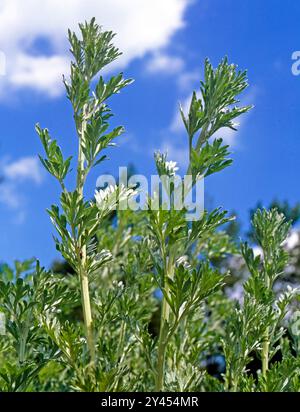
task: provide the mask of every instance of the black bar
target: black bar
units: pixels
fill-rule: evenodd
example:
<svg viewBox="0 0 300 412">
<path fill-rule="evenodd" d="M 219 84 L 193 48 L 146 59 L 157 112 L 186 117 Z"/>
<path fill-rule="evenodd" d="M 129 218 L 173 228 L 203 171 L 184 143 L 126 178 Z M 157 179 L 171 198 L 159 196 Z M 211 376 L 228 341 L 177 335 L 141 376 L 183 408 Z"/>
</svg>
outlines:
<svg viewBox="0 0 300 412">
<path fill-rule="evenodd" d="M 292 403 L 299 404 L 300 398 L 300 393 L 205 393 L 156 393 L 152 392 L 146 393 L 130 393 L 126 392 L 122 393 L 6 393 L 2 392 L 0 395 L 0 412 L 10 410 L 14 407 L 18 407 L 24 410 L 43 410 L 43 408 L 60 408 L 64 404 L 70 409 L 84 408 L 84 412 L 96 411 L 105 408 L 132 410 L 152 408 L 160 408 L 167 409 L 171 407 L 178 409 L 182 408 L 197 409 L 207 408 L 215 410 L 217 407 L 221 411 L 228 408 L 232 411 L 236 411 L 243 412 L 244 408 L 269 407 L 274 404 L 278 407 L 291 407 Z"/>
</svg>

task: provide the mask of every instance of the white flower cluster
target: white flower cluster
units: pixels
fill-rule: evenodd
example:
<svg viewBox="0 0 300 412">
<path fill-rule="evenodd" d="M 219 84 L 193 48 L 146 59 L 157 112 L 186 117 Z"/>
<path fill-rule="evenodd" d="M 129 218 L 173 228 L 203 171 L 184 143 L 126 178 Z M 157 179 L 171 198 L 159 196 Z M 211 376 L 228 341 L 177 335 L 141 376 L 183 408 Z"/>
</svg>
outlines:
<svg viewBox="0 0 300 412">
<path fill-rule="evenodd" d="M 171 161 L 166 161 L 165 164 L 165 168 L 167 172 L 168 175 L 170 176 L 174 176 L 179 169 L 180 168 L 176 166 L 177 164 L 177 162 Z"/>
<path fill-rule="evenodd" d="M 158 172 L 159 172 L 160 176 L 165 175 L 170 176 L 168 177 L 174 176 L 179 169 L 177 166 L 177 162 L 172 161 L 168 161 L 166 160 L 167 156 L 167 154 L 160 153 L 158 150 L 156 153 L 155 151 L 155 160 Z"/>
<path fill-rule="evenodd" d="M 104 210 L 110 211 L 115 209 L 118 203 L 128 200 L 131 197 L 138 193 L 134 190 L 123 185 L 118 186 L 116 185 L 109 185 L 104 189 L 96 190 L 94 195 L 96 204 L 99 209 Z"/>
<path fill-rule="evenodd" d="M 95 191 L 95 200 L 98 207 L 104 203 L 112 194 L 116 193 L 116 192 L 118 188 L 116 185 L 109 185 L 104 189 L 100 189 Z"/>
</svg>

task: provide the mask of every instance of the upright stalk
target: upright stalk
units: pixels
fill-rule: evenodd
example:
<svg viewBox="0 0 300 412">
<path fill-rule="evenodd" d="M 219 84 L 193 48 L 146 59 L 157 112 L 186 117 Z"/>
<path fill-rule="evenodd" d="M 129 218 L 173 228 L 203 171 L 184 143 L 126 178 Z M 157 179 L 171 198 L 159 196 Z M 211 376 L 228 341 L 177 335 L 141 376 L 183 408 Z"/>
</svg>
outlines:
<svg viewBox="0 0 300 412">
<path fill-rule="evenodd" d="M 79 273 L 80 282 L 81 290 L 81 298 L 83 313 L 87 342 L 88 347 L 90 354 L 92 364 L 95 362 L 95 349 L 93 329 L 92 315 L 91 308 L 89 290 L 89 285 L 88 276 L 84 268 L 85 261 L 86 255 L 86 249 L 85 247 L 81 250 L 82 255 Z"/>
<path fill-rule="evenodd" d="M 158 344 L 157 368 L 156 387 L 156 391 L 158 392 L 163 390 L 164 373 L 165 367 L 165 363 L 166 341 L 168 329 L 167 326 L 167 310 L 168 304 L 165 298 L 163 296 L 162 305 L 161 319 L 160 326 L 160 330 Z"/>
<path fill-rule="evenodd" d="M 269 332 L 269 327 L 267 327 L 263 338 L 262 358 L 262 375 L 265 379 L 268 369 L 269 359 L 269 349 L 270 345 Z M 271 287 L 269 276 L 268 276 L 266 272 L 265 277 L 265 282 L 268 289 L 272 288 Z"/>
<path fill-rule="evenodd" d="M 88 347 L 92 364 L 95 362 L 95 348 L 92 316 L 90 300 L 88 274 L 85 268 L 86 264 L 86 245 L 82 245 L 79 251 L 78 258 L 78 272 L 80 280 L 81 292 L 81 298 L 83 313 L 87 342 Z M 80 132 L 78 134 L 79 139 L 78 156 L 77 183 L 77 190 L 80 197 L 83 198 L 84 174 L 85 173 L 84 166 L 84 155 L 82 151 L 82 141 L 86 128 L 86 121 L 85 117 L 86 109 L 86 104 L 83 108 L 83 115 Z M 78 239 L 79 246 L 81 244 L 80 239 Z"/>
<path fill-rule="evenodd" d="M 169 334 L 169 325 L 170 311 L 170 307 L 167 301 L 163 295 L 162 302 L 162 306 L 160 326 L 160 330 L 158 342 L 157 368 L 156 386 L 155 388 L 157 392 L 163 391 L 164 384 L 165 364 L 166 352 Z M 173 265 L 173 260 L 171 256 L 165 259 L 165 274 L 166 278 L 171 277 L 172 279 L 174 270 Z M 164 286 L 165 290 L 165 293 L 168 294 L 169 290 L 167 282 L 166 281 Z"/>
<path fill-rule="evenodd" d="M 269 355 L 269 348 L 270 344 L 269 339 L 269 328 L 267 328 L 265 332 L 263 345 L 262 352 L 262 373 L 263 377 L 266 377 L 267 369 L 268 371 Z"/>
</svg>

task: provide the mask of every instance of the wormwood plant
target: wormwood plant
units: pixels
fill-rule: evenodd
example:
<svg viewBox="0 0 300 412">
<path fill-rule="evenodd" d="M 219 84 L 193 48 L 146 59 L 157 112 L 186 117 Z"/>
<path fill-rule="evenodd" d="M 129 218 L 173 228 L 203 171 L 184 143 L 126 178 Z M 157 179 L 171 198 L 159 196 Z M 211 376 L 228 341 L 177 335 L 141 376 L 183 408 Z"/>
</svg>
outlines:
<svg viewBox="0 0 300 412">
<path fill-rule="evenodd" d="M 93 20 L 80 25 L 80 37 L 69 31 L 72 58 L 70 78 L 63 80 L 72 107 L 78 146 L 77 159 L 64 156 L 60 147 L 47 129 L 35 126 L 46 155 L 39 157 L 47 170 L 58 181 L 61 191 L 59 205 L 52 205 L 48 211 L 56 231 L 55 244 L 70 268 L 68 276 L 47 271 L 37 262 L 16 262 L 15 268 L 2 266 L 0 286 L 0 310 L 5 316 L 5 334 L 0 336 L 0 388 L 4 391 L 294 391 L 300 390 L 298 317 L 285 315 L 297 307 L 297 290 L 277 291 L 276 283 L 287 263 L 288 256 L 283 247 L 290 226 L 277 210 L 258 210 L 253 219 L 253 231 L 263 252 L 257 256 L 247 242 L 239 246 L 222 228 L 232 219 L 223 209 L 205 210 L 192 221 L 186 219 L 187 209 L 177 207 L 177 199 L 185 200 L 179 186 L 176 162 L 167 161 L 167 154 L 156 152 L 155 157 L 156 168 L 164 185 L 166 176 L 171 182 L 167 208 L 161 202 L 156 209 L 151 207 L 156 201 L 155 196 L 147 200 L 149 208 L 137 212 L 118 207 L 137 195 L 135 190 L 121 185 L 98 189 L 92 198 L 85 198 L 85 183 L 92 168 L 101 166 L 106 157 L 105 151 L 123 131 L 123 127 L 110 128 L 111 111 L 108 105 L 109 98 L 131 83 L 120 74 L 106 79 L 100 71 L 121 55 L 112 43 L 114 34 L 103 30 Z M 246 73 L 228 62 L 225 57 L 215 69 L 207 59 L 204 65 L 204 76 L 198 91 L 193 92 L 188 112 L 180 111 L 186 131 L 189 154 L 187 173 L 191 178 L 188 188 L 191 193 L 203 179 L 230 166 L 229 149 L 216 134 L 226 128 L 236 129 L 235 120 L 251 108 L 239 106 L 238 97 L 247 87 Z M 249 270 L 241 302 L 227 298 L 225 285 L 228 273 L 225 267 L 221 270 L 213 263 L 231 254 L 241 254 Z M 213 357 L 219 358 L 217 374 L 210 371 L 209 363 Z M 70 189 L 66 183 L 68 173 L 75 174 L 75 187 Z M 251 363 L 256 358 L 259 367 L 251 370 Z"/>
<path fill-rule="evenodd" d="M 113 144 L 112 141 L 123 132 L 123 127 L 117 127 L 110 131 L 108 121 L 112 114 L 106 103 L 110 96 L 117 93 L 127 85 L 131 83 L 131 80 L 124 80 L 122 74 L 112 78 L 106 83 L 101 75 L 92 91 L 92 82 L 96 75 L 107 65 L 115 60 L 120 54 L 111 42 L 114 36 L 113 32 L 103 32 L 93 19 L 90 24 L 86 23 L 80 25 L 82 40 L 78 39 L 75 33 L 69 32 L 69 41 L 71 45 L 71 52 L 74 58 L 71 64 L 71 72 L 70 81 L 64 80 L 67 95 L 72 105 L 78 140 L 78 146 L 77 177 L 75 190 L 70 192 L 65 186 L 65 179 L 70 170 L 71 157 L 64 159 L 61 150 L 56 141 L 51 139 L 47 129 L 41 129 L 38 124 L 36 128 L 42 142 L 47 157 L 41 160 L 46 169 L 57 179 L 62 189 L 61 202 L 62 214 L 56 205 L 52 206 L 49 212 L 52 221 L 60 237 L 55 239 L 57 248 L 76 272 L 80 280 L 82 307 L 87 341 L 91 362 L 95 363 L 95 347 L 91 306 L 90 302 L 89 279 L 93 273 L 99 271 L 102 265 L 110 259 L 110 252 L 96 253 L 93 238 L 99 225 L 112 206 L 109 202 L 99 211 L 102 198 L 98 203 L 84 202 L 84 185 L 91 168 L 101 163 L 107 157 L 101 152 Z"/>
<path fill-rule="evenodd" d="M 244 284 L 244 302 L 242 308 L 237 306 L 226 328 L 223 343 L 228 366 L 226 372 L 226 387 L 235 390 L 244 386 L 246 390 L 256 390 L 253 379 L 248 379 L 245 375 L 246 368 L 251 356 L 255 351 L 261 362 L 261 372 L 258 378 L 257 388 L 264 391 L 282 391 L 288 386 L 293 387 L 293 380 L 297 374 L 296 381 L 299 385 L 299 363 L 291 354 L 287 349 L 289 344 L 286 340 L 286 331 L 282 322 L 286 315 L 288 306 L 299 291 L 289 287 L 277 297 L 274 291 L 274 283 L 282 273 L 287 263 L 288 256 L 282 245 L 287 236 L 290 224 L 285 221 L 284 215 L 273 209 L 269 211 L 263 210 L 257 210 L 252 221 L 255 236 L 262 249 L 262 255 L 255 256 L 252 248 L 246 243 L 241 245 L 242 253 L 250 273 L 248 280 Z M 282 355 L 283 359 L 270 371 L 270 363 L 278 350 L 283 351 Z"/>
<path fill-rule="evenodd" d="M 223 285 L 223 276 L 210 266 L 209 260 L 205 259 L 190 266 L 190 252 L 193 248 L 202 238 L 210 236 L 218 227 L 230 221 L 225 212 L 219 209 L 210 212 L 205 211 L 199 219 L 188 226 L 185 217 L 186 209 L 176 210 L 175 204 L 171 201 L 171 209 L 167 211 L 161 209 L 157 212 L 150 209 L 150 228 L 158 253 L 156 257 L 152 252 L 154 265 L 157 272 L 156 281 L 163 294 L 160 332 L 158 342 L 158 347 L 156 377 L 156 390 L 160 391 L 164 389 L 166 353 L 168 343 L 176 333 L 181 324 L 185 324 L 199 308 L 206 298 Z M 211 144 L 210 139 L 219 129 L 226 127 L 235 129 L 234 119 L 248 111 L 250 107 L 238 107 L 234 106 L 237 102 L 236 97 L 247 87 L 246 72 L 237 72 L 236 67 L 228 64 L 225 58 L 215 70 L 207 59 L 205 63 L 205 73 L 204 80 L 200 86 L 200 96 L 193 92 L 189 110 L 186 116 L 180 107 L 181 116 L 188 136 L 189 162 L 187 173 L 192 175 L 191 191 L 198 181 L 229 166 L 231 161 L 228 157 L 228 146 L 222 144 L 222 139 L 214 139 Z M 176 171 L 172 162 L 167 162 L 164 154 L 156 153 L 156 162 L 158 173 L 162 175 L 174 176 Z M 189 377 L 191 381 L 196 380 L 200 377 L 197 372 Z M 185 335 L 186 325 L 182 330 L 182 338 L 184 342 Z"/>
</svg>

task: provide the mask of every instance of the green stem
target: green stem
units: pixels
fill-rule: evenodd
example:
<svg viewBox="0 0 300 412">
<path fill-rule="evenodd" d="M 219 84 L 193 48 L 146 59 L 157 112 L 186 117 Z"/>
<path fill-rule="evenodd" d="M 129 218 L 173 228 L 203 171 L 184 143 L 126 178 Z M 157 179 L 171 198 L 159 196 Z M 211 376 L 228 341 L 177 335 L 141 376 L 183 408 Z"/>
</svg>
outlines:
<svg viewBox="0 0 300 412">
<path fill-rule="evenodd" d="M 193 136 L 189 135 L 189 164 L 191 164 L 192 155 L 192 151 L 193 147 L 192 142 Z"/>
<path fill-rule="evenodd" d="M 161 323 L 158 344 L 157 369 L 156 388 L 154 389 L 158 392 L 163 390 L 164 379 L 165 363 L 166 344 L 167 330 L 168 325 L 166 321 L 167 311 L 168 302 L 163 297 L 162 304 Z"/>
<path fill-rule="evenodd" d="M 121 328 L 119 342 L 117 354 L 117 358 L 119 362 L 120 361 L 122 357 L 123 351 L 124 340 L 125 336 L 126 328 L 126 324 L 124 320 L 122 320 L 121 323 Z"/>
<path fill-rule="evenodd" d="M 237 392 L 238 380 L 234 379 L 232 385 L 232 392 Z"/>
<path fill-rule="evenodd" d="M 202 130 L 198 139 L 196 143 L 195 150 L 198 153 L 201 148 L 202 144 L 207 140 L 207 129 L 208 125 L 205 125 Z M 186 175 L 190 175 L 192 171 L 191 158 L 192 142 L 192 138 L 189 138 L 189 163 Z"/>
<path fill-rule="evenodd" d="M 158 342 L 157 368 L 156 386 L 155 388 L 157 392 L 163 391 L 164 387 L 165 363 L 167 343 L 168 343 L 169 324 L 170 316 L 170 307 L 167 301 L 163 295 L 162 302 L 162 308 L 161 315 L 160 330 Z M 165 274 L 166 278 L 172 278 L 174 269 L 173 260 L 170 255 L 169 258 L 165 260 Z M 169 290 L 167 282 L 165 281 L 164 289 L 166 294 L 169 294 Z"/>
<path fill-rule="evenodd" d="M 89 285 L 87 273 L 84 269 L 80 269 L 81 298 L 83 311 L 84 322 L 85 326 L 87 343 L 89 349 L 91 361 L 93 364 L 95 361 L 95 345 L 94 340 L 93 325 L 91 308 L 89 290 Z"/>
<path fill-rule="evenodd" d="M 269 348 L 270 344 L 269 339 L 269 328 L 267 328 L 265 332 L 263 345 L 262 352 L 262 373 L 263 377 L 266 377 L 266 374 L 268 370 L 269 356 Z"/>
<path fill-rule="evenodd" d="M 79 261 L 79 273 L 81 289 L 81 297 L 84 321 L 85 326 L 87 343 L 90 355 L 91 361 L 94 365 L 95 359 L 95 348 L 93 328 L 93 324 L 89 290 L 89 285 L 88 274 L 86 270 L 86 245 L 82 245 L 80 250 L 78 259 Z M 86 128 L 86 121 L 84 117 L 86 110 L 86 104 L 83 108 L 83 120 L 82 120 L 80 133 L 78 133 L 79 139 L 78 158 L 77 181 L 77 189 L 80 197 L 83 198 L 84 175 L 85 171 L 84 166 L 85 159 L 82 150 L 82 139 L 84 135 Z M 81 243 L 80 238 L 78 240 L 79 246 Z"/>
<path fill-rule="evenodd" d="M 262 375 L 265 379 L 268 369 L 269 359 L 270 336 L 269 337 L 270 334 L 269 327 L 267 327 L 265 331 L 263 339 L 262 358 Z M 266 271 L 265 277 L 265 281 L 266 287 L 270 290 L 272 287 L 269 276 L 268 275 Z M 266 259 L 268 262 L 268 256 L 266 253 Z"/>
<path fill-rule="evenodd" d="M 26 358 L 26 346 L 28 338 L 29 331 L 31 320 L 31 312 L 29 312 L 29 314 L 27 316 L 22 333 L 20 337 L 19 352 L 19 361 L 21 364 L 25 362 Z"/>
</svg>

